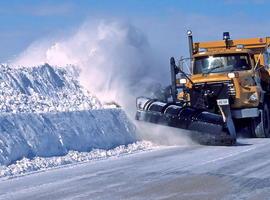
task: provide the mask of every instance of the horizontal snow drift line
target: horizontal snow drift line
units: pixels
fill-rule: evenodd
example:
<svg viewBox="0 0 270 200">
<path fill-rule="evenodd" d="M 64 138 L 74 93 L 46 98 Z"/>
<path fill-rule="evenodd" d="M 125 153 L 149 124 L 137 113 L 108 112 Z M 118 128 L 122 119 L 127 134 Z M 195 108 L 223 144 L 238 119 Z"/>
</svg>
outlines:
<svg viewBox="0 0 270 200">
<path fill-rule="evenodd" d="M 125 145 L 138 141 L 135 132 L 135 128 L 129 120 L 123 110 L 119 109 L 102 109 L 98 110 L 90 110 L 70 112 L 42 113 L 0 114 L 0 165 L 8 165 L 24 157 L 28 158 L 32 158 L 37 156 L 44 157 L 66 155 L 70 150 L 87 152 L 93 149 L 104 149 L 106 150 L 114 148 L 120 145 Z"/>
<path fill-rule="evenodd" d="M 57 168 L 67 165 L 88 162 L 93 161 L 102 160 L 113 157 L 119 157 L 124 155 L 153 150 L 159 147 L 148 141 L 138 141 L 131 144 L 126 145 L 122 145 L 110 150 L 97 149 L 91 150 L 93 151 L 87 152 L 70 151 L 64 156 L 58 156 L 43 158 L 45 157 L 36 157 L 32 159 L 24 158 L 20 160 L 15 163 L 8 166 L 0 166 L 0 178 L 7 177 L 11 177 L 23 175 L 30 173 L 36 172 L 37 171 L 46 170 L 50 169 Z"/>
</svg>

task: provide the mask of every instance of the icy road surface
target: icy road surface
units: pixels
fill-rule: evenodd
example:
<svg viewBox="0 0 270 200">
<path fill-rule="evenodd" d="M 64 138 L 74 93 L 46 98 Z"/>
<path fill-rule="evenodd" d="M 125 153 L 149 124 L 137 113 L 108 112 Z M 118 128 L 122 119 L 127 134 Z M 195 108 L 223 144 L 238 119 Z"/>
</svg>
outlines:
<svg viewBox="0 0 270 200">
<path fill-rule="evenodd" d="M 111 200 L 128 199 L 186 199 L 190 200 L 195 199 L 201 200 L 202 199 L 270 199 L 270 139 L 241 139 L 239 146 L 225 147 L 201 146 L 197 145 L 186 147 L 171 147 L 140 153 L 94 162 L 80 164 L 46 171 L 7 180 L 0 180 L 0 199 L 6 200 L 11 199 L 66 199 L 107 199 Z"/>
</svg>

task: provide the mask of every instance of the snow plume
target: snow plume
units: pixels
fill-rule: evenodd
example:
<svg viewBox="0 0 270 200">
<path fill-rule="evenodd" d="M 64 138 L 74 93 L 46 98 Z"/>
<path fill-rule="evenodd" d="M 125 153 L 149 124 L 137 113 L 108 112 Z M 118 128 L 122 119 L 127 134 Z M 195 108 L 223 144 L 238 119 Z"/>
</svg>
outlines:
<svg viewBox="0 0 270 200">
<path fill-rule="evenodd" d="M 53 42 L 43 41 L 35 42 L 11 64 L 18 66 L 19 65 L 28 66 L 46 63 L 53 65 L 63 66 L 69 64 L 78 66 L 81 70 L 80 77 L 81 82 L 85 87 L 98 96 L 101 101 L 106 102 L 114 101 L 124 107 L 133 107 L 135 103 L 135 97 L 144 93 L 144 90 L 152 87 L 158 80 L 162 80 L 164 76 L 161 71 L 157 61 L 157 57 L 153 55 L 154 50 L 150 46 L 146 36 L 137 28 L 129 24 L 115 21 L 111 22 L 102 21 L 98 22 L 84 23 L 77 32 L 65 38 Z"/>
<path fill-rule="evenodd" d="M 188 135 L 190 134 L 190 132 L 182 130 L 175 128 L 164 126 L 148 123 L 136 123 L 137 133 L 140 135 L 138 136 L 144 139 L 144 140 L 148 140 L 153 142 L 156 144 L 169 146 L 182 145 L 186 146 L 187 145 L 195 145 L 196 143 L 190 139 Z"/>
<path fill-rule="evenodd" d="M 155 91 L 160 91 L 169 80 L 169 68 L 160 62 L 160 57 L 154 47 L 151 47 L 151 43 L 143 32 L 137 28 L 129 24 L 117 21 L 85 22 L 75 33 L 70 35 L 55 42 L 42 41 L 34 43 L 13 62 L 13 65 L 22 65 L 26 66 L 40 64 L 45 62 L 51 65 L 62 65 L 71 64 L 79 67 L 81 71 L 80 74 L 80 81 L 88 90 L 96 95 L 102 102 L 115 102 L 123 107 L 132 120 L 136 111 L 135 101 L 136 97 L 141 95 L 154 96 Z M 178 134 L 173 133 L 169 135 L 165 133 L 163 128 L 159 131 L 148 126 L 138 127 L 140 136 L 160 142 L 166 140 L 165 144 L 176 144 L 189 143 L 178 138 L 172 142 L 173 137 Z"/>
</svg>

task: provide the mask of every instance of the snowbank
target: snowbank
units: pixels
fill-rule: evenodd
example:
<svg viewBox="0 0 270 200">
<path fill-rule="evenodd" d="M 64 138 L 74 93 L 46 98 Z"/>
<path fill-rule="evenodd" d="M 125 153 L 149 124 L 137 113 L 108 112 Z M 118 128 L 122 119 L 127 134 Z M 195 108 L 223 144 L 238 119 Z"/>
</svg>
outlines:
<svg viewBox="0 0 270 200">
<path fill-rule="evenodd" d="M 44 112 L 50 112 L 73 111 L 102 108 L 100 101 L 95 96 L 91 94 L 82 87 L 77 80 L 78 76 L 78 69 L 72 66 L 68 66 L 65 68 L 61 68 L 53 67 L 47 64 L 43 65 L 43 66 L 15 68 L 11 68 L 0 64 L 0 113 L 6 112 L 10 113 L 33 112 L 37 113 Z"/>
<path fill-rule="evenodd" d="M 129 121 L 124 112 L 120 109 L 106 109 L 102 110 L 94 110 L 70 112 L 44 113 L 39 114 L 33 113 L 11 114 L 4 114 L 0 115 L 0 164 L 8 165 L 9 164 L 24 157 L 31 158 L 38 156 L 46 157 L 50 156 L 65 155 L 69 150 L 82 151 L 89 151 L 93 149 L 110 149 L 120 145 L 125 145 L 136 141 L 135 128 Z"/>
<path fill-rule="evenodd" d="M 78 81 L 78 73 L 77 69 L 71 66 L 64 68 L 57 68 L 46 64 L 41 66 L 26 68 L 11 68 L 7 66 L 0 66 L 0 165 L 8 165 L 23 158 L 33 158 L 37 156 L 45 157 L 54 156 L 61 156 L 66 154 L 70 151 L 82 151 L 87 152 L 93 149 L 103 149 L 107 150 L 122 145 L 126 145 L 137 141 L 134 127 L 121 109 L 104 109 L 99 100 L 83 88 Z"/>
<path fill-rule="evenodd" d="M 91 150 L 93 151 L 87 152 L 69 151 L 67 155 L 63 156 L 51 157 L 46 158 L 42 157 L 36 157 L 33 159 L 24 158 L 20 160 L 15 163 L 8 166 L 0 166 L 0 177 L 13 176 L 22 175 L 27 173 L 31 173 L 37 171 L 46 170 L 71 164 L 75 164 L 85 162 L 100 160 L 109 158 L 114 157 L 118 157 L 123 155 L 135 153 L 152 150 L 160 147 L 156 146 L 150 142 L 146 141 L 139 141 L 132 144 L 126 145 L 122 145 L 110 150 L 97 149 Z"/>
</svg>

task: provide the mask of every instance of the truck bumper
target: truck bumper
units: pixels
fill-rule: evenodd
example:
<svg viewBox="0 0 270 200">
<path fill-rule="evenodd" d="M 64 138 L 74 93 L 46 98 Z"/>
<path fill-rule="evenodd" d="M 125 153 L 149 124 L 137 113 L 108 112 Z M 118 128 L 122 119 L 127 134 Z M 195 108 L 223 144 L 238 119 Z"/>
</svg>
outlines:
<svg viewBox="0 0 270 200">
<path fill-rule="evenodd" d="M 259 109 L 257 108 L 246 108 L 248 109 L 244 109 L 232 110 L 231 113 L 232 113 L 232 117 L 238 119 L 247 118 L 251 118 L 258 117 L 260 113 Z"/>
</svg>

